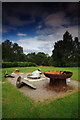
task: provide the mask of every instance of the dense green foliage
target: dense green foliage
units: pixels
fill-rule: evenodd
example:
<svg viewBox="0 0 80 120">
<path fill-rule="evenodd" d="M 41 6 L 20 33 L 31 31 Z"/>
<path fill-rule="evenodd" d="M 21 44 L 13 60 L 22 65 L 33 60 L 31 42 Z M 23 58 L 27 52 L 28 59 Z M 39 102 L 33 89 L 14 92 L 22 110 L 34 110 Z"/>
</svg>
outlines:
<svg viewBox="0 0 80 120">
<path fill-rule="evenodd" d="M 2 68 L 15 67 L 23 67 L 36 66 L 36 64 L 31 62 L 3 62 L 2 64 Z"/>
<path fill-rule="evenodd" d="M 13 43 L 9 40 L 5 40 L 7 41 L 2 42 L 2 58 L 4 62 L 17 62 L 22 61 L 20 62 L 25 61 L 25 54 L 23 52 L 23 48 L 16 43 Z"/>
<path fill-rule="evenodd" d="M 50 61 L 49 63 L 50 59 L 49 55 L 42 52 L 37 52 L 39 53 L 30 53 L 26 55 L 26 60 L 29 62 L 33 62 L 37 64 L 38 65 L 49 66 L 50 65 Z"/>
<path fill-rule="evenodd" d="M 32 118 L 50 118 L 54 119 L 56 118 L 60 119 L 61 118 L 65 119 L 66 118 L 70 118 L 74 119 L 79 118 L 78 113 L 80 109 L 79 109 L 78 105 L 78 101 L 79 97 L 78 96 L 79 94 L 77 92 L 62 98 L 59 98 L 55 100 L 54 99 L 50 101 L 51 100 L 47 101 L 46 101 L 43 103 L 36 104 L 35 102 L 28 97 L 24 96 L 23 93 L 20 92 L 15 86 L 11 85 L 12 84 L 8 82 L 7 79 L 3 78 L 3 81 L 5 81 L 5 84 L 3 84 L 3 89 L 2 87 L 3 93 L 3 101 L 2 108 L 3 106 L 2 113 L 3 118 L 27 118 L 25 119 Z M 42 70 L 42 72 L 44 72 L 48 70 L 62 70 L 73 71 L 73 76 L 74 74 L 73 78 L 74 80 L 77 79 L 76 73 L 77 75 L 78 73 L 78 68 L 70 68 L 66 67 L 68 68 L 54 67 L 40 67 Z M 19 68 L 21 72 L 31 72 L 37 69 L 38 67 L 19 67 L 18 70 Z M 4 75 L 4 71 L 7 70 L 9 74 L 10 73 L 17 68 L 5 68 L 2 70 Z"/>
<path fill-rule="evenodd" d="M 2 57 L 4 62 L 32 62 L 38 65 L 49 66 L 64 66 L 71 67 L 69 66 L 73 67 L 73 66 L 75 67 L 80 66 L 80 43 L 78 37 L 75 37 L 73 41 L 73 39 L 71 34 L 70 34 L 67 30 L 63 36 L 63 40 L 58 40 L 60 41 L 55 42 L 53 52 L 52 50 L 52 54 L 50 57 L 49 55 L 42 52 L 34 53 L 36 52 L 30 53 L 27 54 L 27 55 L 23 53 L 23 48 L 16 43 L 13 43 L 9 40 L 5 40 L 7 41 L 2 42 Z"/>
<path fill-rule="evenodd" d="M 78 61 L 80 58 L 80 43 L 77 37 L 75 37 L 75 40 L 73 40 L 71 35 L 67 30 L 63 36 L 63 40 L 57 41 L 54 46 L 54 50 L 51 52 L 53 52 L 52 56 L 53 60 L 53 65 L 56 66 L 80 66 L 80 61 Z"/>
</svg>

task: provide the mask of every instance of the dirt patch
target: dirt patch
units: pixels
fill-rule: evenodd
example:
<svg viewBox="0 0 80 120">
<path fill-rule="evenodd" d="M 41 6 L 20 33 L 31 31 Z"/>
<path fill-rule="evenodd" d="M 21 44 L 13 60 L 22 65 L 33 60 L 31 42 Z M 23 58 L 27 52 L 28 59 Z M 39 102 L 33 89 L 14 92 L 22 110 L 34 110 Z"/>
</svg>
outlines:
<svg viewBox="0 0 80 120">
<path fill-rule="evenodd" d="M 0 85 L 1 84 L 7 83 L 5 82 L 0 81 Z"/>
<path fill-rule="evenodd" d="M 58 91 L 54 90 L 54 88 L 49 85 L 50 81 L 48 78 L 45 78 L 45 80 L 37 81 L 31 81 L 31 83 L 33 83 L 37 88 L 38 89 L 33 89 L 28 86 L 24 84 L 20 89 L 19 87 L 19 91 L 23 93 L 24 95 L 29 97 L 35 101 L 33 102 L 42 102 L 50 100 L 52 100 L 65 96 L 74 92 L 78 91 L 78 82 L 76 81 L 71 80 L 71 82 L 67 84 L 66 90 L 65 87 L 62 91 Z M 16 86 L 16 81 L 18 76 L 15 76 L 15 78 L 8 78 L 8 81 L 12 83 L 12 84 Z M 23 75 L 25 76 L 28 74 Z"/>
</svg>

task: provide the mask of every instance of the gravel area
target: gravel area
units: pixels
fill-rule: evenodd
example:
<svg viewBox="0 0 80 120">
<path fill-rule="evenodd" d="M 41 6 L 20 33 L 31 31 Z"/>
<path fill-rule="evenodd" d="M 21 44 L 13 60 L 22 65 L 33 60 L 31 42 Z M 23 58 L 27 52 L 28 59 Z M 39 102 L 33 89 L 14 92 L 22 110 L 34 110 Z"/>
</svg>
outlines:
<svg viewBox="0 0 80 120">
<path fill-rule="evenodd" d="M 54 90 L 53 87 L 52 88 L 49 84 L 50 81 L 48 77 L 47 79 L 46 76 L 44 80 L 36 81 L 31 81 L 31 83 L 35 85 L 37 88 L 38 89 L 33 89 L 29 87 L 29 86 L 25 84 L 20 88 L 18 88 L 20 92 L 22 92 L 24 95 L 29 97 L 35 101 L 33 102 L 42 102 L 47 101 L 51 99 L 52 100 L 65 96 L 72 93 L 76 91 L 78 91 L 78 84 L 80 84 L 76 81 L 71 80 L 71 82 L 67 84 L 67 88 L 62 91 L 58 91 L 60 92 Z M 16 81 L 18 76 L 15 76 L 15 78 L 8 78 L 8 81 L 12 83 L 12 84 L 16 86 Z M 22 75 L 25 77 L 27 74 Z M 80 86 L 79 87 L 80 89 Z"/>
</svg>

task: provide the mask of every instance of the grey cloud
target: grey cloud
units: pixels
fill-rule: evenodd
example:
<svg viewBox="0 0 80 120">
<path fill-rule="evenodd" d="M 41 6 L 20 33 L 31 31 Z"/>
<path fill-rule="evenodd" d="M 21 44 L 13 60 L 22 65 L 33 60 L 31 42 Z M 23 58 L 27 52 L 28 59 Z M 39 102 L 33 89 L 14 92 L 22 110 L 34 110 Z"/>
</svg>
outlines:
<svg viewBox="0 0 80 120">
<path fill-rule="evenodd" d="M 28 35 L 24 33 L 17 33 L 18 36 L 23 36 L 23 37 Z"/>
<path fill-rule="evenodd" d="M 56 27 L 64 25 L 68 24 L 66 25 L 70 24 L 70 23 L 66 17 L 65 18 L 65 13 L 63 12 L 57 12 L 59 13 L 55 13 L 48 15 L 44 21 L 44 24 L 49 26 Z"/>
<path fill-rule="evenodd" d="M 51 55 L 52 53 L 53 48 L 54 50 L 54 42 L 50 43 L 49 43 L 39 47 L 40 51 L 41 51 L 47 54 Z"/>
<path fill-rule="evenodd" d="M 51 34 L 55 31 L 54 30 L 53 28 L 45 28 L 41 30 L 37 30 L 36 33 L 39 34 L 43 34 L 41 35 L 47 34 Z"/>
<path fill-rule="evenodd" d="M 42 25 L 39 25 L 35 28 L 37 29 L 41 29 L 42 27 Z"/>
</svg>

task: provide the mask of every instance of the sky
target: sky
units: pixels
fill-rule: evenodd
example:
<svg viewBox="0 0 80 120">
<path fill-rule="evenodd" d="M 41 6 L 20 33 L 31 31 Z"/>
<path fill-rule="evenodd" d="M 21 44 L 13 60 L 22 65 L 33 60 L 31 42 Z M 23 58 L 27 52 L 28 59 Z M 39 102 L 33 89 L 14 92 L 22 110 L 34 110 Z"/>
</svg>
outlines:
<svg viewBox="0 0 80 120">
<path fill-rule="evenodd" d="M 27 54 L 33 52 L 37 53 L 38 52 L 43 52 L 50 55 L 52 54 L 52 51 L 54 48 L 55 41 L 56 42 L 63 39 L 63 35 L 68 29 L 74 40 L 74 37 L 78 37 L 78 3 L 76 2 L 6 2 L 2 3 L 2 40 L 5 41 L 6 39 L 10 40 L 14 43 L 19 43 L 17 44 L 23 47 L 23 50 L 26 55 Z"/>
</svg>

